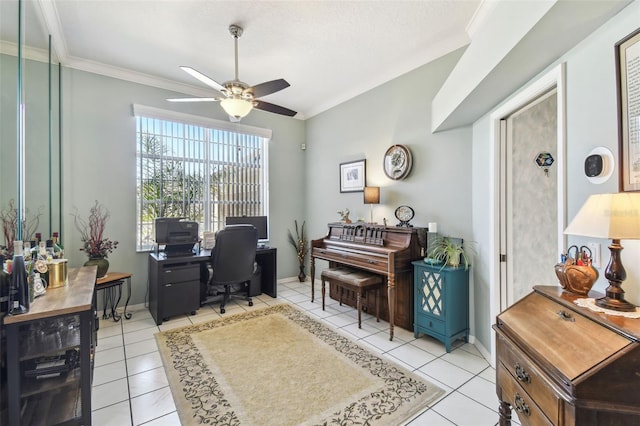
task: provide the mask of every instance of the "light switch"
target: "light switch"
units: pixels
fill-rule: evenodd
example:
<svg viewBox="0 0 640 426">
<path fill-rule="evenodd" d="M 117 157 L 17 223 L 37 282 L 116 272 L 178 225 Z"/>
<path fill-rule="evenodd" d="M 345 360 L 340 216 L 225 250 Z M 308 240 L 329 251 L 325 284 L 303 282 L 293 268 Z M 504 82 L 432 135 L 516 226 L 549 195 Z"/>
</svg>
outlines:
<svg viewBox="0 0 640 426">
<path fill-rule="evenodd" d="M 601 245 L 598 243 L 591 242 L 587 244 L 587 246 L 591 251 L 592 255 L 592 266 L 599 268 L 601 267 Z"/>
</svg>

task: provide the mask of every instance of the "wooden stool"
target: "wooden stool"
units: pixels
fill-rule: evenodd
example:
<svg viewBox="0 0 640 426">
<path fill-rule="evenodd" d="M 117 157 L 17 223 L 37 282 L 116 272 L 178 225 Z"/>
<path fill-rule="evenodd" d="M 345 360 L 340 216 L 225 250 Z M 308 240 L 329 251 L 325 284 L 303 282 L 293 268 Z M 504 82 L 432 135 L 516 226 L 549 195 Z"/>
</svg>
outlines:
<svg viewBox="0 0 640 426">
<path fill-rule="evenodd" d="M 342 297 L 344 288 L 355 292 L 357 297 L 358 325 L 361 329 L 362 295 L 371 290 L 375 290 L 376 316 L 377 321 L 379 322 L 379 290 L 383 283 L 381 276 L 368 272 L 342 267 L 337 268 L 331 268 L 323 270 L 321 274 L 322 284 L 322 309 L 325 310 L 325 281 L 329 281 L 339 287 L 340 291 L 340 305 L 342 305 Z"/>
</svg>

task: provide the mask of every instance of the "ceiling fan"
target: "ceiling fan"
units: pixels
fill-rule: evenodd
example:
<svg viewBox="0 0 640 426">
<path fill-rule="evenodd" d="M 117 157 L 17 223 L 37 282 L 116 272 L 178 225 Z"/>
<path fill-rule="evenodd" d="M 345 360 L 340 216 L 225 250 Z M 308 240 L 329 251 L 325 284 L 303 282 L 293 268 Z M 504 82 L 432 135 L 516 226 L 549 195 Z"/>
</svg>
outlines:
<svg viewBox="0 0 640 426">
<path fill-rule="evenodd" d="M 187 98 L 167 99 L 172 102 L 203 102 L 220 101 L 221 105 L 232 121 L 238 121 L 245 116 L 254 108 L 291 117 L 295 116 L 297 112 L 284 107 L 257 99 L 276 92 L 291 86 L 285 79 L 278 79 L 251 86 L 239 80 L 238 75 L 238 38 L 243 34 L 243 27 L 233 24 L 229 26 L 229 31 L 234 38 L 235 54 L 235 80 L 227 81 L 222 85 L 200 72 L 191 67 L 181 65 L 181 69 L 218 92 L 221 96 L 209 98 Z"/>
</svg>

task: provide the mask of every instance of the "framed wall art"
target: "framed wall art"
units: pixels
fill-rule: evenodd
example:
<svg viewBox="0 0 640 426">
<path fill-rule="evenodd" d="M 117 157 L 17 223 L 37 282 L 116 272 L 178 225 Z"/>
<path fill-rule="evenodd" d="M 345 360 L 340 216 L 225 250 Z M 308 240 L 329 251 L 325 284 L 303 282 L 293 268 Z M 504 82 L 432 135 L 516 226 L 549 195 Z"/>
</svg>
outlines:
<svg viewBox="0 0 640 426">
<path fill-rule="evenodd" d="M 629 191 L 640 191 L 640 28 L 614 45 L 615 47 L 618 109 L 619 141 L 619 188 L 620 192 Z"/>
<path fill-rule="evenodd" d="M 365 171 L 365 167 L 366 159 L 351 162 L 341 163 L 340 166 L 340 193 L 351 192 L 363 192 L 364 190 L 366 180 Z"/>
</svg>

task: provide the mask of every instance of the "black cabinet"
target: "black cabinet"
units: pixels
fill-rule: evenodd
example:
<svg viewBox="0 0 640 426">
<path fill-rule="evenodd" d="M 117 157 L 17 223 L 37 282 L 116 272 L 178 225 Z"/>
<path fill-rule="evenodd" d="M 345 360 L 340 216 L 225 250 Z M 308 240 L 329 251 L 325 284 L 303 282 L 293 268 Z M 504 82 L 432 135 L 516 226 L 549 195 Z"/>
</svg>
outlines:
<svg viewBox="0 0 640 426">
<path fill-rule="evenodd" d="M 7 374 L 6 386 L 8 419 L 8 425 L 46 425 L 76 424 L 91 425 L 91 381 L 93 365 L 93 349 L 95 345 L 94 308 L 94 291 L 96 266 L 72 269 L 68 271 L 69 285 L 47 290 L 46 294 L 33 302 L 28 313 L 3 318 L 7 342 L 6 354 Z"/>
<path fill-rule="evenodd" d="M 149 258 L 149 308 L 156 324 L 160 325 L 166 319 L 172 316 L 188 313 L 194 314 L 200 305 L 201 263 L 207 259 L 196 256 L 168 258 L 163 254 L 150 253 Z"/>
<path fill-rule="evenodd" d="M 256 252 L 256 262 L 260 267 L 260 277 L 261 283 L 260 287 L 261 293 L 264 293 L 274 298 L 277 298 L 277 249 L 272 247 L 267 247 L 263 248 L 258 248 Z"/>
</svg>

